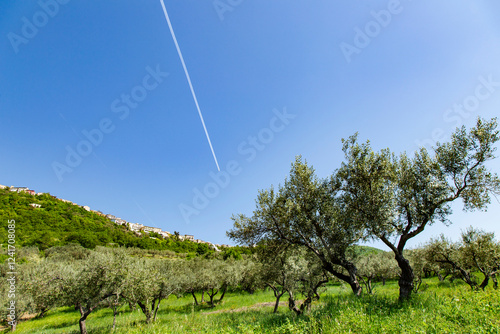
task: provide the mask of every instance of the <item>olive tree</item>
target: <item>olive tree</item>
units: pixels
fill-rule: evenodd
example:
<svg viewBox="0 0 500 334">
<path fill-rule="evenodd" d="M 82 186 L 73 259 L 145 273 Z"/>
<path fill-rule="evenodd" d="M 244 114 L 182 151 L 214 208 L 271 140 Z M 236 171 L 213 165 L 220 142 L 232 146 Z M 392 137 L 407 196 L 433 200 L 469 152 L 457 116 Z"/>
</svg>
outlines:
<svg viewBox="0 0 500 334">
<path fill-rule="evenodd" d="M 330 276 L 324 268 L 318 258 L 303 249 L 298 249 L 298 252 L 289 260 L 289 264 L 293 264 L 295 269 L 294 271 L 297 276 L 297 286 L 292 285 L 292 289 L 288 289 L 287 291 L 289 295 L 289 308 L 297 314 L 299 315 L 311 309 L 312 301 L 320 299 L 319 289 L 330 280 Z M 301 294 L 304 298 L 303 302 L 298 306 L 295 300 L 295 292 Z"/>
<path fill-rule="evenodd" d="M 241 282 L 242 276 L 241 277 L 242 272 L 240 266 L 240 261 L 230 258 L 225 261 L 221 259 L 205 259 L 200 262 L 198 274 L 198 278 L 202 291 L 205 291 L 209 297 L 209 302 L 212 307 L 215 307 L 215 302 L 221 302 L 225 296 L 226 292 L 229 287 L 235 287 Z M 220 293 L 219 299 L 215 301 L 215 297 Z"/>
<path fill-rule="evenodd" d="M 140 308 L 146 318 L 146 322 L 156 321 L 160 304 L 172 294 L 180 293 L 182 285 L 181 280 L 182 276 L 177 276 L 177 270 L 180 263 L 164 259 L 160 260 L 142 259 L 135 259 L 131 266 L 127 280 L 123 292 L 123 296 L 133 304 L 137 304 Z"/>
<path fill-rule="evenodd" d="M 23 283 L 25 287 L 24 293 L 30 296 L 30 302 L 29 304 L 30 312 L 36 313 L 38 317 L 43 317 L 47 311 L 54 307 L 61 306 L 63 299 L 63 288 L 65 281 L 69 279 L 71 274 L 70 264 L 68 263 L 46 261 L 42 261 L 38 263 L 23 265 Z"/>
<path fill-rule="evenodd" d="M 285 181 L 283 186 L 279 186 L 277 190 L 272 187 L 268 190 L 260 191 L 256 201 L 256 207 L 251 218 L 241 214 L 232 217 L 234 228 L 226 233 L 230 238 L 242 244 L 251 245 L 264 241 L 305 248 L 319 260 L 323 268 L 333 275 L 349 284 L 356 295 L 360 295 L 362 290 L 356 275 L 357 269 L 346 253 L 348 248 L 357 242 L 362 236 L 363 231 L 358 223 L 352 220 L 350 215 L 345 212 L 344 205 L 337 196 L 337 189 L 315 175 L 314 169 L 303 162 L 301 157 L 297 157 L 291 168 L 290 175 Z"/>
<path fill-rule="evenodd" d="M 476 126 L 467 132 L 465 127 L 457 129 L 448 143 L 437 143 L 434 155 L 429 154 L 424 147 L 417 152 L 412 159 L 403 154 L 396 156 L 386 149 L 374 153 L 369 142 L 359 144 L 355 135 L 342 142 L 346 160 L 332 177 L 332 183 L 336 186 L 340 185 L 344 200 L 355 220 L 364 224 L 366 231 L 366 236 L 380 240 L 392 250 L 401 271 L 399 282 L 401 300 L 409 298 L 414 286 L 414 274 L 411 264 L 405 256 L 405 248 L 409 240 L 416 237 L 427 227 L 436 222 L 450 223 L 447 218 L 451 213 L 450 203 L 462 198 L 465 210 L 485 209 L 490 202 L 490 194 L 500 192 L 500 178 L 486 168 L 486 163 L 494 158 L 495 146 L 499 139 L 496 118 L 489 121 L 478 119 Z"/>
<path fill-rule="evenodd" d="M 457 273 L 459 277 L 473 289 L 477 286 L 477 282 L 475 276 L 471 273 L 464 260 L 461 253 L 461 247 L 459 243 L 454 243 L 447 238 L 442 234 L 437 238 L 433 238 L 425 245 L 425 252 L 427 261 L 437 263 L 440 267 L 442 269 L 452 272 Z"/>
<path fill-rule="evenodd" d="M 425 248 L 427 260 L 439 264 L 441 268 L 450 271 L 456 272 L 461 279 L 465 282 L 473 289 L 485 289 L 491 278 L 497 287 L 495 276 L 500 271 L 500 245 L 495 239 L 494 233 L 490 233 L 470 227 L 465 231 L 461 233 L 461 241 L 453 243 L 442 235 L 438 238 L 433 239 L 426 244 Z M 481 272 L 483 276 L 483 281 L 479 283 L 473 273 L 477 271 Z"/>
<path fill-rule="evenodd" d="M 123 296 L 128 300 L 130 305 L 138 305 L 146 318 L 146 322 L 148 323 L 152 320 L 155 307 L 155 296 L 156 284 L 155 280 L 158 274 L 157 269 L 152 264 L 151 260 L 144 258 L 140 258 L 136 259 L 133 259 L 123 291 Z"/>
<path fill-rule="evenodd" d="M 245 257 L 239 262 L 240 266 L 241 278 L 240 285 L 241 289 L 252 294 L 259 289 L 265 287 L 261 278 L 262 268 L 262 264 L 258 259 L 253 256 L 249 257 Z"/>
<path fill-rule="evenodd" d="M 125 305 L 126 305 L 126 300 L 122 295 L 121 293 L 117 292 L 115 294 L 107 298 L 104 303 L 113 311 L 113 317 L 112 330 L 115 330 L 116 326 L 116 320 L 118 313 L 119 310 Z"/>
<path fill-rule="evenodd" d="M 298 283 L 298 279 L 297 275 L 300 269 L 296 265 L 294 260 L 292 257 L 292 252 L 289 247 L 274 247 L 269 244 L 268 248 L 262 250 L 259 255 L 259 260 L 261 264 L 260 280 L 268 287 L 272 290 L 275 298 L 275 304 L 273 312 L 277 313 L 281 297 L 288 291 L 293 291 Z"/>
<path fill-rule="evenodd" d="M 45 250 L 45 256 L 48 261 L 55 262 L 69 262 L 73 261 L 86 259 L 92 252 L 92 251 L 83 247 L 79 244 L 70 243 L 63 246 L 55 246 Z"/>
<path fill-rule="evenodd" d="M 130 267 L 128 266 L 129 262 L 124 252 L 110 252 L 106 254 L 102 252 L 92 252 L 86 259 L 71 263 L 73 264 L 67 268 L 72 271 L 68 279 L 64 280 L 62 289 L 64 294 L 64 299 L 65 305 L 73 306 L 80 312 L 79 327 L 82 334 L 87 334 L 86 321 L 87 317 L 95 310 L 103 305 L 105 299 L 122 292 L 124 287 Z"/>
<path fill-rule="evenodd" d="M 488 284 L 490 279 L 496 275 L 500 270 L 500 244 L 495 239 L 494 233 L 488 233 L 484 231 L 471 227 L 462 233 L 462 240 L 461 255 L 467 266 L 473 270 L 477 270 L 483 274 L 483 280 L 479 286 L 483 291 Z"/>
<path fill-rule="evenodd" d="M 243 277 L 242 276 L 244 267 L 243 266 L 244 262 L 240 260 L 236 260 L 233 258 L 227 258 L 229 259 L 220 262 L 219 270 L 220 274 L 219 278 L 221 281 L 221 294 L 219 298 L 218 302 L 221 302 L 224 298 L 228 288 L 238 286 L 241 282 Z"/>
<path fill-rule="evenodd" d="M 197 257 L 188 261 L 186 260 L 179 261 L 179 269 L 176 274 L 179 278 L 181 285 L 181 290 L 192 295 L 194 299 L 195 305 L 200 305 L 196 296 L 197 292 L 203 292 L 203 287 L 201 274 L 204 269 L 202 261 L 206 261 L 204 259 Z M 203 300 L 200 301 L 203 302 Z"/>
</svg>

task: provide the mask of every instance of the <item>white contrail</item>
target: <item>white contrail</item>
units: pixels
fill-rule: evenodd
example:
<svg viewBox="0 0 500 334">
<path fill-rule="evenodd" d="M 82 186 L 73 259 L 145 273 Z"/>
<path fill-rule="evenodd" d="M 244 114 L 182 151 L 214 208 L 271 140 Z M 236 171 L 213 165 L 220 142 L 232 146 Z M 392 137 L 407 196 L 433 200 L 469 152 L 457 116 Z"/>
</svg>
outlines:
<svg viewBox="0 0 500 334">
<path fill-rule="evenodd" d="M 194 89 L 192 85 L 188 71 L 186 66 L 180 49 L 172 26 L 163 0 L 160 0 L 162 5 L 165 16 L 175 45 L 183 67 L 192 95 L 202 123 L 207 139 L 217 167 L 218 171 L 220 171 L 219 165 L 208 133 L 202 114 L 200 109 Z"/>
</svg>

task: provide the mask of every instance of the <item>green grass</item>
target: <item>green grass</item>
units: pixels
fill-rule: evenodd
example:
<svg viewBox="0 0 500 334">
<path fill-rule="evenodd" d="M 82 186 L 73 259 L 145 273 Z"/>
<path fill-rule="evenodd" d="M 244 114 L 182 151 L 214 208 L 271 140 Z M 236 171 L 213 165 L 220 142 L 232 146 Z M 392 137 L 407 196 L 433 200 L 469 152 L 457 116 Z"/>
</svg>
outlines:
<svg viewBox="0 0 500 334">
<path fill-rule="evenodd" d="M 500 333 L 500 292 L 488 287 L 485 292 L 472 291 L 465 285 L 458 281 L 441 283 L 433 278 L 424 280 L 421 290 L 411 301 L 403 303 L 397 301 L 397 282 L 390 282 L 385 286 L 377 285 L 374 295 L 365 295 L 360 298 L 353 297 L 347 288 L 337 285 L 329 286 L 319 302 L 315 303 L 311 312 L 305 316 L 296 316 L 284 306 L 280 306 L 279 314 L 272 314 L 272 306 L 252 307 L 257 304 L 274 301 L 271 291 L 259 292 L 252 295 L 245 293 L 229 293 L 223 302 L 214 309 L 205 304 L 194 307 L 192 296 L 186 296 L 179 299 L 172 297 L 162 303 L 157 322 L 153 324 L 144 324 L 144 315 L 138 310 L 131 312 L 126 306 L 117 318 L 117 329 L 115 333 L 272 333 Z M 79 314 L 68 307 L 49 312 L 45 318 L 32 320 L 20 323 L 18 327 L 18 333 L 79 333 L 77 322 Z M 90 315 L 87 321 L 88 333 L 111 333 L 112 313 L 110 309 L 102 309 Z"/>
</svg>

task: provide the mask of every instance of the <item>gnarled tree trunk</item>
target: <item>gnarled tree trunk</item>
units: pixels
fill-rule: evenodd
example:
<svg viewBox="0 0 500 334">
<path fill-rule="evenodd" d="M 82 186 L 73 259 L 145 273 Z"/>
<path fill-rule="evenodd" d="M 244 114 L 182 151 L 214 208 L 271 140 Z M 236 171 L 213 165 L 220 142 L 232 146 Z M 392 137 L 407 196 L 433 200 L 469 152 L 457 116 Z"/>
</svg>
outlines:
<svg viewBox="0 0 500 334">
<path fill-rule="evenodd" d="M 280 292 L 277 286 L 273 286 L 272 284 L 266 283 L 266 286 L 271 288 L 273 291 L 276 300 L 274 308 L 273 313 L 277 313 L 280 301 L 280 299 L 286 291 L 283 287 L 281 291 Z"/>
<path fill-rule="evenodd" d="M 480 288 L 484 291 L 489 282 L 490 275 L 484 274 L 485 277 L 484 278 L 482 282 L 479 287 Z"/>
<path fill-rule="evenodd" d="M 87 334 L 86 323 L 85 324 L 85 319 L 80 318 L 79 322 L 79 326 L 81 334 Z"/>
<path fill-rule="evenodd" d="M 357 278 L 357 269 L 354 264 L 349 262 L 344 265 L 344 268 L 348 271 L 349 275 L 349 280 L 348 282 L 353 292 L 356 296 L 360 296 L 362 292 L 362 288 Z"/>
<path fill-rule="evenodd" d="M 225 283 L 222 289 L 222 293 L 218 301 L 221 302 L 223 299 L 226 293 L 228 285 L 227 287 L 227 283 L 226 285 Z"/>
<path fill-rule="evenodd" d="M 211 307 L 215 307 L 214 300 L 215 294 L 216 296 L 219 291 L 220 290 L 212 288 L 212 289 L 206 292 L 209 294 Z"/>
<path fill-rule="evenodd" d="M 289 290 L 288 292 L 289 294 L 289 309 L 294 312 L 298 315 L 303 315 L 306 310 L 308 311 L 311 309 L 312 297 L 311 295 L 306 298 L 299 307 L 296 302 L 294 298 L 293 292 Z"/>
<path fill-rule="evenodd" d="M 151 322 L 152 314 L 151 310 L 149 309 L 147 305 L 146 305 L 141 302 L 136 303 L 138 304 L 146 318 L 146 323 L 150 323 Z"/>
<path fill-rule="evenodd" d="M 194 299 L 195 303 L 195 305 L 198 305 L 198 302 L 194 291 L 191 291 L 191 293 Z"/>
<path fill-rule="evenodd" d="M 398 283 L 400 289 L 399 300 L 401 301 L 409 299 L 413 290 L 414 286 L 414 273 L 409 261 L 400 254 L 396 254 L 395 258 L 401 270 L 401 275 Z"/>
<path fill-rule="evenodd" d="M 353 292 L 356 296 L 360 296 L 362 292 L 362 287 L 359 282 L 357 278 L 357 270 L 356 266 L 352 263 L 348 261 L 343 261 L 340 263 L 335 263 L 340 265 L 348 271 L 348 275 L 336 271 L 331 263 L 322 259 L 323 267 L 325 270 L 341 280 L 349 284 Z"/>
<path fill-rule="evenodd" d="M 366 289 L 368 294 L 372 294 L 373 293 L 373 289 L 372 284 L 373 277 L 368 276 L 366 279 L 362 277 L 360 277 L 361 282 L 362 282 Z"/>
<path fill-rule="evenodd" d="M 81 317 L 79 320 L 79 325 L 81 334 L 87 334 L 86 323 L 87 322 L 85 322 L 88 316 L 91 312 L 92 311 L 87 311 L 86 313 L 81 305 L 78 305 L 78 308 L 80 312 L 81 316 Z"/>
<path fill-rule="evenodd" d="M 296 302 L 294 298 L 293 291 L 289 290 L 288 289 L 289 299 L 289 305 L 288 305 L 290 310 L 295 312 L 297 315 L 301 315 L 302 313 L 302 311 L 297 307 Z"/>
<path fill-rule="evenodd" d="M 280 294 L 276 296 L 276 299 L 274 308 L 273 313 L 277 313 L 279 307 L 280 299 L 282 295 L 283 294 Z"/>
</svg>

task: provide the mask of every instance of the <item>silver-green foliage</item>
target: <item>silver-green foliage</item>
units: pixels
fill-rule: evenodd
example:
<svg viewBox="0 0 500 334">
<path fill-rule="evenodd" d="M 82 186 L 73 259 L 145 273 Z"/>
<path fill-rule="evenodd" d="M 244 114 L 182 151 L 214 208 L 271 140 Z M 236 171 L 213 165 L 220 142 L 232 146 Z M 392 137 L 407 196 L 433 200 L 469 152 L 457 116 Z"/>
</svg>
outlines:
<svg viewBox="0 0 500 334">
<path fill-rule="evenodd" d="M 428 226 L 439 221 L 450 224 L 447 218 L 451 212 L 450 203 L 462 198 L 465 210 L 485 209 L 490 202 L 490 194 L 500 193 L 500 178 L 486 167 L 486 163 L 495 158 L 494 154 L 499 137 L 496 118 L 489 121 L 478 119 L 476 126 L 468 131 L 463 127 L 456 130 L 448 143 L 437 143 L 434 154 L 429 154 L 425 148 L 419 149 L 411 159 L 404 153 L 398 156 L 385 149 L 376 152 L 372 150 L 369 142 L 359 144 L 356 135 L 344 141 L 345 161 L 332 178 L 332 184 L 340 184 L 344 202 L 355 221 L 364 225 L 367 237 L 381 240 L 393 251 L 401 271 L 399 283 L 401 299 L 409 298 L 414 286 L 414 272 L 404 252 L 407 242 L 421 233 Z"/>
</svg>

